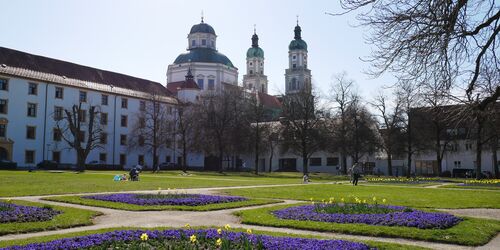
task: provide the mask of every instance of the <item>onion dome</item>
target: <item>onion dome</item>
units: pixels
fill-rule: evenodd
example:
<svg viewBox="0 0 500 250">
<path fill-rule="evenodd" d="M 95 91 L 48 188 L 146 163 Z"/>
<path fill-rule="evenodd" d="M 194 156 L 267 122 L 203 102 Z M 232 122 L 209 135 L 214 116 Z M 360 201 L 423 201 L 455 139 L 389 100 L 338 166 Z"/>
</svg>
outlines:
<svg viewBox="0 0 500 250">
<path fill-rule="evenodd" d="M 214 31 L 213 27 L 208 24 L 204 23 L 202 19 L 202 22 L 198 24 L 192 26 L 191 31 L 190 29 L 190 34 L 197 33 L 207 33 L 215 35 L 215 29 Z"/>
<path fill-rule="evenodd" d="M 219 63 L 233 68 L 235 68 L 231 61 L 223 54 L 216 51 L 216 50 L 208 48 L 194 48 L 185 53 L 181 54 L 175 59 L 174 64 L 179 64 L 191 62 Z"/>
<path fill-rule="evenodd" d="M 301 28 L 297 23 L 297 25 L 294 30 L 295 36 L 294 35 L 294 40 L 291 41 L 289 45 L 289 50 L 306 50 L 307 52 L 307 44 L 301 37 Z"/>
<path fill-rule="evenodd" d="M 247 50 L 247 58 L 257 57 L 262 58 L 264 58 L 264 51 L 259 47 L 258 42 L 259 39 L 257 34 L 255 32 L 254 35 L 252 37 L 252 47 Z"/>
</svg>

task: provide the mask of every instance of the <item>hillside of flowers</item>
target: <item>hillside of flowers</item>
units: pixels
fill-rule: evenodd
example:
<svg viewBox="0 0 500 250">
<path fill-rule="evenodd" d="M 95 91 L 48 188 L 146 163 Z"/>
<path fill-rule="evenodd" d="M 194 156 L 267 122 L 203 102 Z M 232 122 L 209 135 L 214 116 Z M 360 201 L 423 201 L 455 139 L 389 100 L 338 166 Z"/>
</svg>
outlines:
<svg viewBox="0 0 500 250">
<path fill-rule="evenodd" d="M 449 214 L 441 213 L 419 211 L 411 208 L 400 206 L 394 206 L 382 204 L 378 204 L 375 197 L 373 198 L 374 204 L 369 204 L 365 201 L 355 197 L 353 203 L 344 202 L 344 197 L 338 203 L 332 198 L 328 201 L 299 206 L 295 206 L 273 211 L 273 214 L 280 219 L 284 219 L 306 221 L 313 221 L 339 223 L 357 223 L 382 226 L 392 226 L 415 227 L 421 229 L 444 229 L 449 228 L 459 223 L 462 219 Z M 384 198 L 383 203 L 387 203 Z"/>
<path fill-rule="evenodd" d="M 8 201 L 9 202 L 0 202 L 0 223 L 25 222 L 30 222 L 47 221 L 52 219 L 56 215 L 60 214 L 60 212 L 47 207 L 26 206 L 14 204 Z"/>
<path fill-rule="evenodd" d="M 36 243 L 23 246 L 15 246 L 1 249 L 3 250 L 54 249 L 90 249 L 94 250 L 107 249 L 141 249 L 146 250 L 153 249 L 157 250 L 170 249 L 182 249 L 189 250 L 193 249 L 247 250 L 251 249 L 274 250 L 288 249 L 319 250 L 342 249 L 363 250 L 374 249 L 362 243 L 353 242 L 342 240 L 327 240 L 269 236 L 252 234 L 250 228 L 246 233 L 226 231 L 230 225 L 226 225 L 225 229 L 208 229 L 200 230 L 184 229 L 155 231 L 145 230 L 124 230 L 78 237 L 61 239 L 43 243 Z"/>
<path fill-rule="evenodd" d="M 110 194 L 86 196 L 82 198 L 90 199 L 113 202 L 117 202 L 138 205 L 144 206 L 161 205 L 169 205 L 192 206 L 197 206 L 220 203 L 243 201 L 247 200 L 246 198 L 237 196 L 223 196 L 213 195 L 191 194 L 169 193 L 165 194 L 160 193 L 156 194 L 136 194 L 128 193 Z"/>
</svg>

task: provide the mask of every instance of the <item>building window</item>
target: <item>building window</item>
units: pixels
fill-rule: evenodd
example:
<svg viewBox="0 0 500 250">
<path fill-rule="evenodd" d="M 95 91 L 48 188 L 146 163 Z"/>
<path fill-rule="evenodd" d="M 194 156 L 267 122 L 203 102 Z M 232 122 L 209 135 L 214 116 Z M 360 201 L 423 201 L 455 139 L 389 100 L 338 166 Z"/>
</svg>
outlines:
<svg viewBox="0 0 500 250">
<path fill-rule="evenodd" d="M 87 102 L 87 92 L 84 91 L 80 91 L 79 94 L 79 101 L 82 102 Z"/>
<path fill-rule="evenodd" d="M 173 109 L 170 105 L 167 109 L 168 114 L 171 114 L 169 115 L 173 114 Z"/>
<path fill-rule="evenodd" d="M 101 105 L 106 105 L 107 107 L 108 103 L 108 95 L 104 95 L 104 93 L 101 97 Z"/>
<path fill-rule="evenodd" d="M 99 156 L 99 161 L 103 163 L 106 163 L 107 161 L 107 154 L 105 153 L 100 153 Z"/>
<path fill-rule="evenodd" d="M 33 103 L 28 103 L 27 108 L 27 116 L 30 117 L 36 117 L 37 109 L 37 104 Z"/>
<path fill-rule="evenodd" d="M 5 99 L 0 99 L 0 113 L 3 114 L 7 114 L 8 112 L 8 101 Z"/>
<path fill-rule="evenodd" d="M 145 164 L 144 163 L 144 155 L 138 155 L 138 162 L 137 163 L 141 165 Z"/>
<path fill-rule="evenodd" d="M 215 81 L 214 79 L 208 79 L 208 88 L 209 90 L 213 90 L 214 89 Z"/>
<path fill-rule="evenodd" d="M 121 107 L 125 109 L 129 108 L 128 107 L 128 99 L 124 98 L 122 98 L 121 101 Z"/>
<path fill-rule="evenodd" d="M 338 166 L 339 164 L 339 158 L 337 157 L 328 157 L 327 160 L 327 164 L 325 165 L 330 166 Z"/>
<path fill-rule="evenodd" d="M 54 114 L 53 116 L 54 120 L 58 121 L 59 120 L 63 119 L 63 108 L 58 106 L 55 106 L 54 109 Z"/>
<path fill-rule="evenodd" d="M 125 115 L 121 115 L 121 127 L 127 127 L 127 116 Z"/>
<path fill-rule="evenodd" d="M 55 98 L 58 99 L 63 99 L 63 93 L 64 89 L 61 87 L 56 87 L 55 90 Z"/>
<path fill-rule="evenodd" d="M 101 133 L 100 134 L 100 144 L 107 144 L 107 133 L 103 133 L 105 132 Z"/>
<path fill-rule="evenodd" d="M 78 137 L 80 141 L 81 142 L 83 142 L 81 143 L 85 142 L 85 131 L 79 131 L 78 136 Z"/>
<path fill-rule="evenodd" d="M 292 68 L 296 68 L 296 64 L 294 64 L 293 63 Z"/>
<path fill-rule="evenodd" d="M 202 39 L 202 46 L 206 46 L 206 39 Z"/>
<path fill-rule="evenodd" d="M 121 134 L 120 137 L 120 145 L 127 145 L 127 135 L 123 134 Z"/>
<path fill-rule="evenodd" d="M 169 163 L 171 162 L 171 156 L 166 156 L 166 162 Z"/>
<path fill-rule="evenodd" d="M 78 117 L 79 122 L 86 122 L 86 110 L 81 110 L 81 109 L 77 112 L 79 112 Z"/>
<path fill-rule="evenodd" d="M 6 136 L 6 124 L 0 124 L 0 136 L 1 138 L 5 138 Z"/>
<path fill-rule="evenodd" d="M 52 160 L 58 163 L 60 163 L 61 156 L 59 155 L 61 154 L 60 151 L 52 151 Z"/>
<path fill-rule="evenodd" d="M 146 124 L 145 119 L 144 117 L 139 117 L 138 120 L 139 128 L 145 128 Z"/>
<path fill-rule="evenodd" d="M 296 59 L 296 55 L 294 55 L 293 54 L 292 59 Z"/>
<path fill-rule="evenodd" d="M 26 150 L 25 153 L 25 163 L 28 164 L 34 164 L 35 162 L 35 151 L 33 150 Z"/>
<path fill-rule="evenodd" d="M 248 64 L 251 66 L 254 64 L 251 62 Z"/>
<path fill-rule="evenodd" d="M 472 150 L 472 144 L 471 143 L 467 143 L 465 144 L 466 150 Z"/>
<path fill-rule="evenodd" d="M 145 111 L 146 109 L 146 102 L 144 101 L 140 101 L 140 106 L 139 107 L 140 111 Z"/>
<path fill-rule="evenodd" d="M 53 141 L 59 142 L 60 140 L 61 142 L 62 137 L 61 130 L 57 128 L 54 128 L 53 131 Z"/>
<path fill-rule="evenodd" d="M 253 70 L 248 71 L 251 73 L 249 74 L 253 74 Z"/>
<path fill-rule="evenodd" d="M 454 161 L 454 167 L 456 168 L 460 168 L 461 166 L 461 161 Z"/>
<path fill-rule="evenodd" d="M 36 127 L 34 126 L 27 126 L 26 133 L 26 138 L 28 139 L 32 139 L 32 140 L 36 139 Z"/>
<path fill-rule="evenodd" d="M 119 164 L 122 166 L 125 166 L 126 164 L 126 154 L 120 154 L 119 160 Z"/>
<path fill-rule="evenodd" d="M 103 125 L 107 125 L 108 121 L 108 114 L 106 113 L 100 113 L 100 124 Z"/>
<path fill-rule="evenodd" d="M 144 146 L 145 142 L 145 140 L 144 136 L 140 135 L 139 134 L 138 141 L 139 146 Z"/>
<path fill-rule="evenodd" d="M 310 166 L 321 166 L 322 164 L 322 158 L 310 158 L 309 161 Z"/>
<path fill-rule="evenodd" d="M 197 83 L 200 89 L 203 90 L 204 88 L 204 79 L 197 79 Z"/>
<path fill-rule="evenodd" d="M 0 78 L 0 90 L 8 91 L 8 81 L 9 80 L 5 79 Z"/>
<path fill-rule="evenodd" d="M 192 40 L 191 42 L 192 46 L 196 46 L 196 40 Z"/>
<path fill-rule="evenodd" d="M 37 95 L 37 88 L 38 84 L 34 83 L 29 83 L 28 90 L 28 94 L 31 95 Z"/>
</svg>

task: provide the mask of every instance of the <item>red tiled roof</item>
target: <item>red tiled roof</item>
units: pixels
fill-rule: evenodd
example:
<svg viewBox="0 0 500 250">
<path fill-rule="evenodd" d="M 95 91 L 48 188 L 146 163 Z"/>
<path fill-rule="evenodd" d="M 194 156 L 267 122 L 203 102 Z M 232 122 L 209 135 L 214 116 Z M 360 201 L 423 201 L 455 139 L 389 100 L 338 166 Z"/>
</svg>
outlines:
<svg viewBox="0 0 500 250">
<path fill-rule="evenodd" d="M 280 102 L 276 96 L 272 96 L 264 93 L 258 93 L 259 99 L 262 103 L 263 105 L 264 106 L 272 108 L 281 108 L 282 106 L 281 102 Z"/>
<path fill-rule="evenodd" d="M 10 67 L 25 69 L 34 71 L 63 76 L 68 78 L 114 86 L 147 93 L 154 93 L 166 95 L 170 94 L 162 84 L 148 80 L 109 71 L 94 68 L 73 63 L 19 51 L 3 47 L 0 47 L 0 65 L 4 64 Z"/>
<path fill-rule="evenodd" d="M 167 88 L 169 92 L 176 95 L 178 91 L 178 88 L 183 89 L 199 89 L 199 87 L 195 81 L 191 79 L 184 81 L 172 82 L 167 84 Z"/>
</svg>

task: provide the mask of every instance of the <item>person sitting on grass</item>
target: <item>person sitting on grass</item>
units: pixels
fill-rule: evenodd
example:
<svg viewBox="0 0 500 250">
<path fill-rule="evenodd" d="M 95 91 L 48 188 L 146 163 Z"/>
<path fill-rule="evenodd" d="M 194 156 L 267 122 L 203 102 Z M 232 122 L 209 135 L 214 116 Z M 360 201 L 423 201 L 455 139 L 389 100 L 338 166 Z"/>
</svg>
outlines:
<svg viewBox="0 0 500 250">
<path fill-rule="evenodd" d="M 121 179 L 119 180 L 123 181 L 127 181 L 128 179 L 127 175 L 125 172 L 122 176 L 121 174 Z"/>
</svg>

